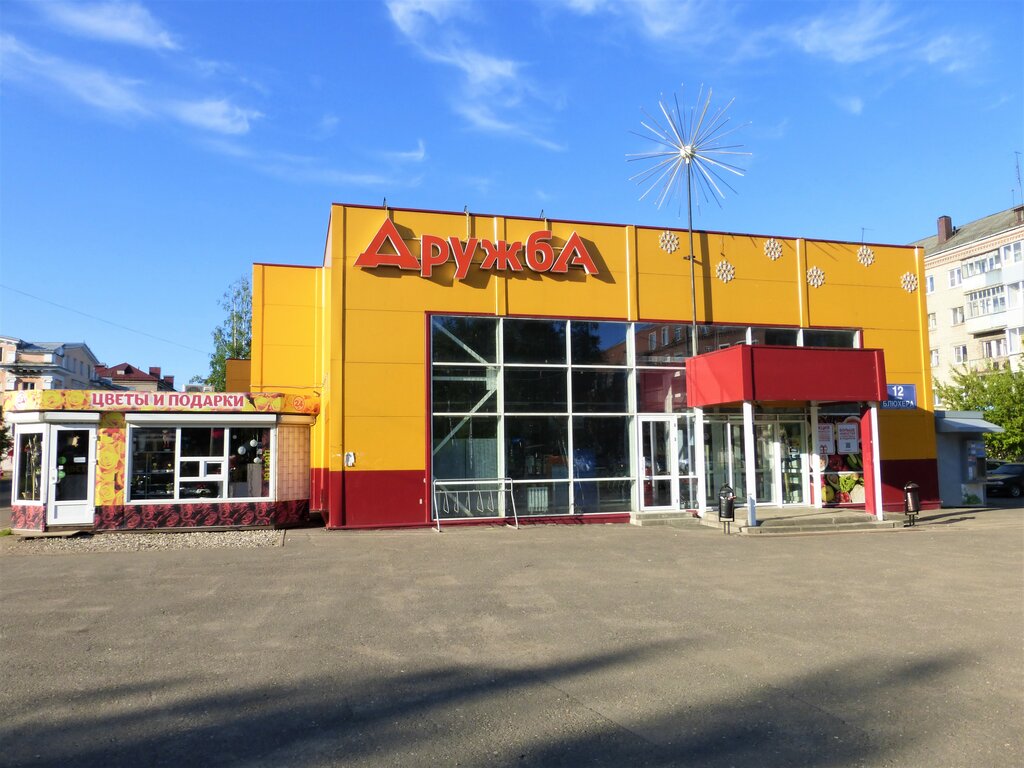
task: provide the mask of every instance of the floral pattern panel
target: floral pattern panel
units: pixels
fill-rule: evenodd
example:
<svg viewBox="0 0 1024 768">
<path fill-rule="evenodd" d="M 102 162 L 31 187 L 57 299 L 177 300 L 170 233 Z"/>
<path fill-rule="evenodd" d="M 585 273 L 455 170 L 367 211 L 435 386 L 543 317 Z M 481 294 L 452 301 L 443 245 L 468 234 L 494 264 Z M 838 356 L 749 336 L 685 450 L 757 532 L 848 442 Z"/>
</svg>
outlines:
<svg viewBox="0 0 1024 768">
<path fill-rule="evenodd" d="M 95 529 L 100 530 L 130 530 L 227 527 L 281 527 L 301 524 L 308 520 L 309 506 L 307 498 L 293 501 L 271 502 L 113 505 L 98 507 L 95 518 Z"/>
</svg>

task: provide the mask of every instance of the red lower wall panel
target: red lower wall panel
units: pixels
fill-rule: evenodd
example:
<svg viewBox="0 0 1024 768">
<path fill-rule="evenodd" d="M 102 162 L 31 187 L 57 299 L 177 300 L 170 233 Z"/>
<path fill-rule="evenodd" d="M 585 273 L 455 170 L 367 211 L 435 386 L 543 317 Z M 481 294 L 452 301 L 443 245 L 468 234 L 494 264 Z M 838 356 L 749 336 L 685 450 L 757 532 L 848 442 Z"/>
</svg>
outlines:
<svg viewBox="0 0 1024 768">
<path fill-rule="evenodd" d="M 326 469 L 322 468 L 310 468 L 310 510 L 321 512 L 328 508 L 328 495 L 327 491 L 330 472 Z"/>
<path fill-rule="evenodd" d="M 300 524 L 308 520 L 308 499 L 274 502 L 211 502 L 184 504 L 173 503 L 165 504 L 114 505 L 97 507 L 94 518 L 95 530 L 138 530 L 216 527 L 280 527 Z"/>
<path fill-rule="evenodd" d="M 336 514 L 336 510 L 332 502 L 329 517 L 329 527 L 359 528 L 413 526 L 429 525 L 430 521 L 427 507 L 425 473 L 421 470 L 396 470 L 362 471 L 348 470 L 343 473 L 331 472 L 332 476 L 344 474 L 341 497 L 344 501 L 344 508 L 341 515 Z"/>
<path fill-rule="evenodd" d="M 938 478 L 937 463 L 935 459 L 909 459 L 907 460 L 882 460 L 881 464 L 883 509 L 889 511 L 902 511 L 904 507 L 903 499 L 904 493 L 903 488 L 906 483 L 913 482 L 919 486 L 921 504 L 923 509 L 938 509 L 942 505 L 938 488 Z"/>
<path fill-rule="evenodd" d="M 46 507 L 41 505 L 37 506 L 33 505 L 13 505 L 11 508 L 11 528 L 15 530 L 31 530 L 40 531 L 44 530 Z"/>
</svg>

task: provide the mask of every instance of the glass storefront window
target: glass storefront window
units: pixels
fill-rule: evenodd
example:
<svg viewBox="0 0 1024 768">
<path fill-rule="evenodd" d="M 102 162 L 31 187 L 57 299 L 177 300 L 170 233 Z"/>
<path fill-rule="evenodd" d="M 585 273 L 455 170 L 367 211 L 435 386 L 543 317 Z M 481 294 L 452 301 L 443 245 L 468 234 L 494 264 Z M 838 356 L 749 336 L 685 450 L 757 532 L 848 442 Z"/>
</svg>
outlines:
<svg viewBox="0 0 1024 768">
<path fill-rule="evenodd" d="M 630 420 L 627 416 L 617 417 L 587 417 L 573 417 L 573 460 L 574 478 L 625 478 L 630 476 L 630 449 L 629 430 Z"/>
<path fill-rule="evenodd" d="M 497 411 L 497 386 L 498 368 L 491 366 L 436 366 L 433 369 L 432 386 L 433 409 L 435 413 L 458 413 L 475 412 L 492 413 Z"/>
<path fill-rule="evenodd" d="M 221 499 L 228 498 L 266 498 L 270 496 L 271 460 L 270 450 L 272 429 L 259 427 L 132 427 L 130 431 L 131 456 L 129 490 L 129 501 Z"/>
<path fill-rule="evenodd" d="M 698 325 L 698 353 L 703 354 L 739 344 L 746 343 L 748 326 L 704 325 Z"/>
<path fill-rule="evenodd" d="M 851 331 L 837 330 L 819 330 L 805 329 L 803 332 L 803 346 L 808 347 L 830 347 L 851 348 L 855 346 L 855 332 Z"/>
<path fill-rule="evenodd" d="M 566 364 L 566 320 L 538 320 L 506 319 L 503 324 L 504 362 L 508 364 Z"/>
<path fill-rule="evenodd" d="M 224 452 L 224 428 L 219 428 L 203 427 L 199 428 L 181 428 L 180 432 L 181 444 L 181 455 L 192 457 L 222 456 Z"/>
<path fill-rule="evenodd" d="M 753 327 L 751 330 L 751 339 L 752 343 L 759 344 L 783 346 L 796 346 L 798 343 L 799 331 L 795 328 L 783 328 Z"/>
<path fill-rule="evenodd" d="M 506 410 L 512 412 L 529 413 L 566 413 L 568 408 L 566 370 L 561 368 L 517 368 L 507 367 L 504 372 L 504 397 Z"/>
<path fill-rule="evenodd" d="M 568 418 L 510 416 L 505 418 L 506 475 L 514 479 L 542 478 L 547 479 L 568 478 Z"/>
<path fill-rule="evenodd" d="M 636 365 L 649 366 L 681 366 L 690 355 L 690 327 L 686 325 L 684 333 L 676 334 L 679 323 L 639 323 L 634 326 L 636 357 Z"/>
<path fill-rule="evenodd" d="M 630 510 L 632 504 L 633 482 L 630 478 L 618 480 L 579 480 L 573 483 L 574 511 L 579 514 L 624 512 Z"/>
<path fill-rule="evenodd" d="M 432 318 L 431 336 L 433 360 L 437 362 L 470 363 L 497 363 L 497 342 L 498 320 L 493 318 L 450 316 L 436 316 Z"/>
<path fill-rule="evenodd" d="M 572 371 L 572 397 L 573 411 L 593 413 L 624 413 L 628 411 L 627 372 L 620 369 L 583 369 Z"/>
<path fill-rule="evenodd" d="M 229 430 L 228 480 L 229 498 L 259 498 L 269 496 L 270 488 L 271 457 L 270 450 L 270 430 L 266 428 L 252 428 L 234 427 Z"/>
<path fill-rule="evenodd" d="M 515 502 L 517 514 L 521 517 L 556 515 L 567 515 L 571 512 L 569 500 L 569 482 L 545 483 L 535 483 L 518 483 L 513 486 L 513 495 Z"/>
<path fill-rule="evenodd" d="M 686 410 L 686 384 L 685 369 L 638 369 L 636 373 L 637 411 L 643 413 L 660 413 L 681 412 Z"/>
<path fill-rule="evenodd" d="M 14 497 L 18 502 L 41 501 L 42 475 L 42 434 L 38 432 L 19 434 L 17 447 L 18 467 Z"/>
<path fill-rule="evenodd" d="M 432 423 L 433 431 L 432 466 L 434 479 L 455 479 L 498 478 L 498 417 L 447 417 L 435 416 Z"/>
<path fill-rule="evenodd" d="M 627 364 L 627 348 L 626 343 L 628 327 L 627 323 L 571 321 L 571 361 L 573 365 L 623 366 Z"/>
</svg>

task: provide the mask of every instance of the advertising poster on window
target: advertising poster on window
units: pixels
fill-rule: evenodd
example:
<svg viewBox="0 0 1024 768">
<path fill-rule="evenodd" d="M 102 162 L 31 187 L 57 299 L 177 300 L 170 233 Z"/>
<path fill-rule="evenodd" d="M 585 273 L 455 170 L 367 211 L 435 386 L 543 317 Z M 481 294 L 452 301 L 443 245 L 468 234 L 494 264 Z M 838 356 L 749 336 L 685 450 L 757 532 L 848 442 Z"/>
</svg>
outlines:
<svg viewBox="0 0 1024 768">
<path fill-rule="evenodd" d="M 825 506 L 835 506 L 843 504 L 864 504 L 865 498 L 862 452 L 860 436 L 860 417 L 855 415 L 821 415 L 818 421 L 818 452 L 826 459 L 822 475 L 822 501 Z M 831 440 L 822 440 L 826 435 L 831 436 Z"/>
</svg>

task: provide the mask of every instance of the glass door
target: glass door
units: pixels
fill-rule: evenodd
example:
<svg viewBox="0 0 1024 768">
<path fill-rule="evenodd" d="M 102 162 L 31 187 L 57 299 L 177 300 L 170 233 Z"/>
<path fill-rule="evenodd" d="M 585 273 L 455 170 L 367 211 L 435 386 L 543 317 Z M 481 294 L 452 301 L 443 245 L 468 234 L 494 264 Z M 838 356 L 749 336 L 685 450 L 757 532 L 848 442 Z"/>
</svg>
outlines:
<svg viewBox="0 0 1024 768">
<path fill-rule="evenodd" d="M 675 418 L 669 416 L 642 416 L 638 419 L 641 436 L 640 444 L 642 453 L 641 460 L 642 475 L 641 509 L 677 509 L 678 499 L 677 481 L 678 477 L 677 442 Z"/>
<path fill-rule="evenodd" d="M 777 424 L 770 422 L 754 423 L 755 494 L 757 503 L 772 505 L 776 504 L 776 471 L 778 463 L 776 459 L 775 429 Z"/>
<path fill-rule="evenodd" d="M 93 525 L 94 519 L 93 492 L 95 456 L 95 429 L 90 427 L 52 425 L 50 429 L 49 478 L 51 491 L 48 495 L 47 525 Z"/>
<path fill-rule="evenodd" d="M 803 505 L 809 503 L 804 490 L 808 487 L 806 437 L 806 425 L 802 422 L 782 422 L 778 425 L 779 433 L 779 446 L 781 458 L 781 491 L 783 504 Z"/>
</svg>

